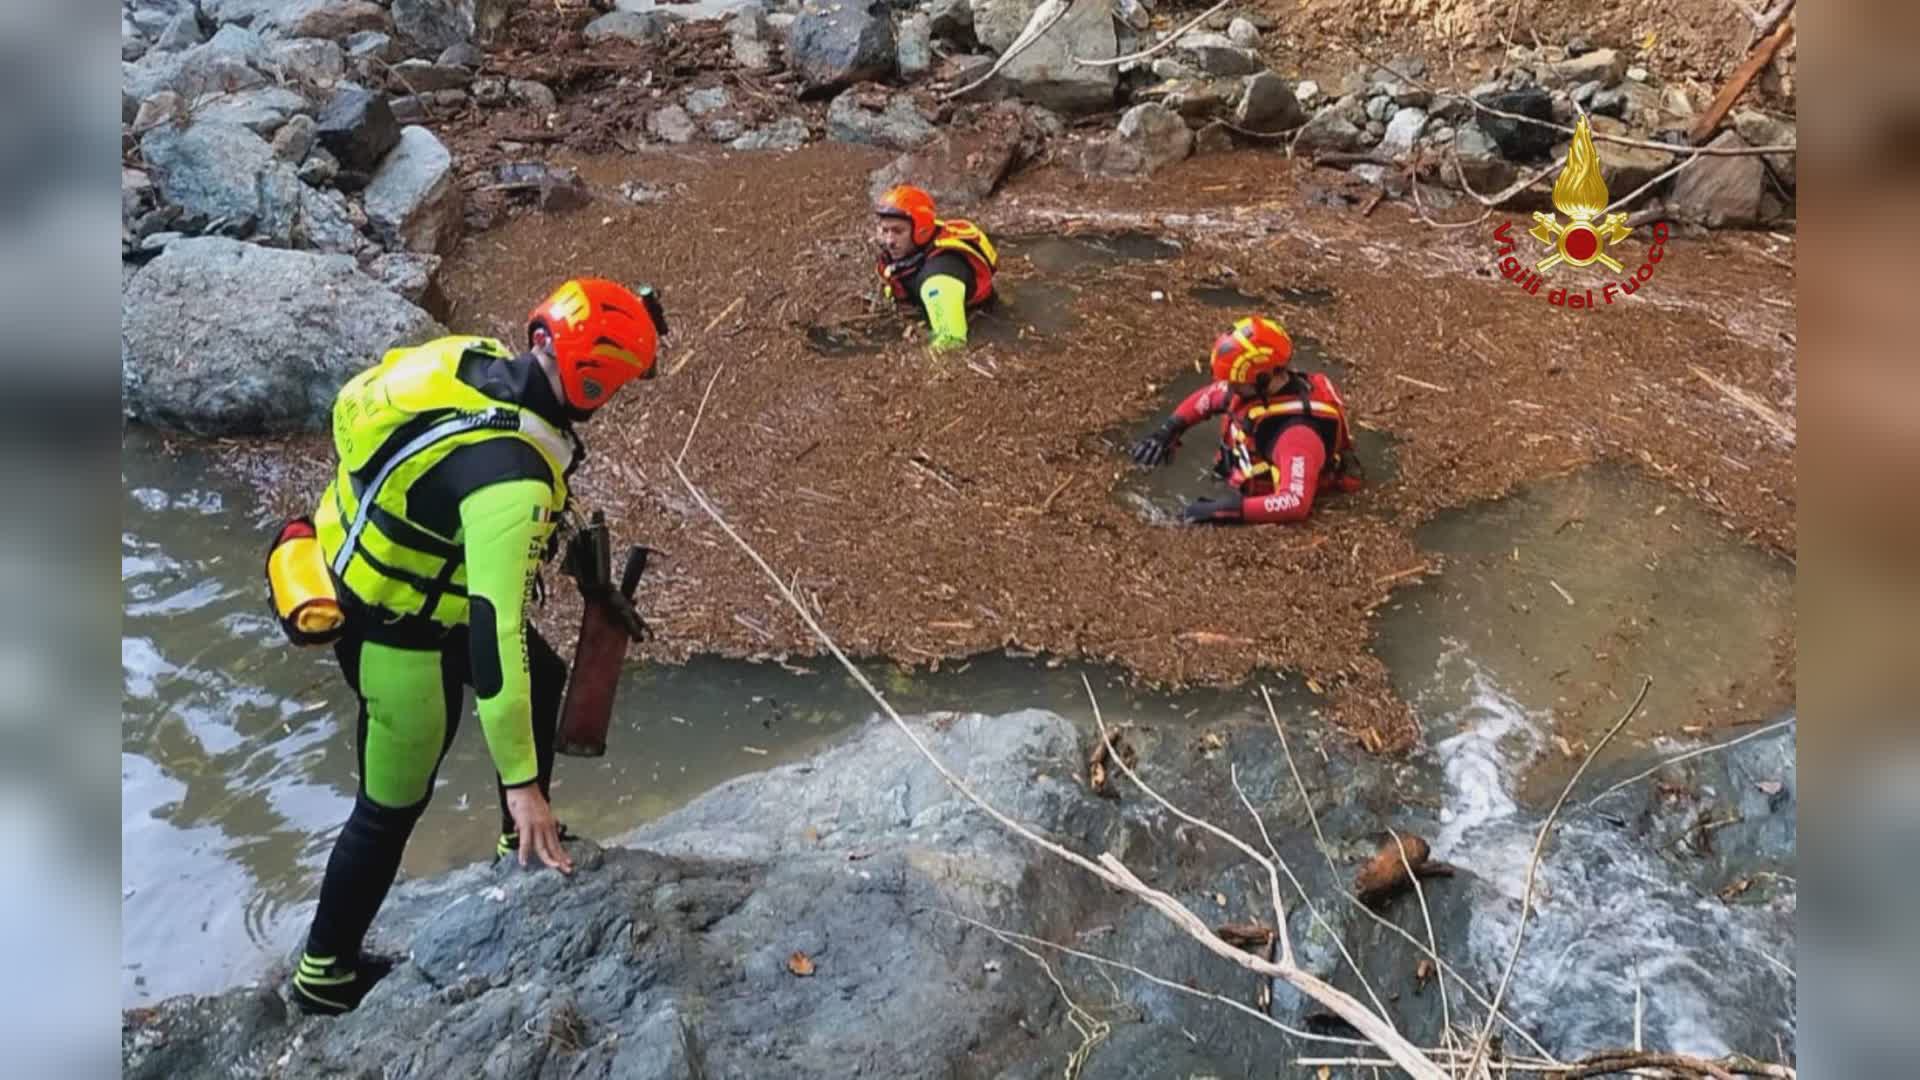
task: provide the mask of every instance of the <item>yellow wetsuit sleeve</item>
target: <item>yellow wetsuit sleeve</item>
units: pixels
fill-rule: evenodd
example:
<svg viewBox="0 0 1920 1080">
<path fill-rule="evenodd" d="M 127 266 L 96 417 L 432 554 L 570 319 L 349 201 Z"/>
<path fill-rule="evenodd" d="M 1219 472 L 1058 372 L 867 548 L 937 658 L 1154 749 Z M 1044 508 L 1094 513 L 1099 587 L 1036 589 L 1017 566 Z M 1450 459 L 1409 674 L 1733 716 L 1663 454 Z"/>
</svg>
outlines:
<svg viewBox="0 0 1920 1080">
<path fill-rule="evenodd" d="M 966 290 L 963 282 L 949 275 L 935 274 L 927 277 L 920 286 L 919 296 L 927 314 L 931 330 L 931 347 L 937 350 L 964 347 L 967 343 Z"/>
<path fill-rule="evenodd" d="M 472 671 L 477 710 L 486 742 L 503 785 L 511 787 L 535 781 L 538 772 L 532 721 L 532 696 L 526 637 L 526 607 L 546 536 L 552 492 L 548 484 L 530 479 L 488 484 L 464 498 L 460 506 L 469 593 Z"/>
</svg>

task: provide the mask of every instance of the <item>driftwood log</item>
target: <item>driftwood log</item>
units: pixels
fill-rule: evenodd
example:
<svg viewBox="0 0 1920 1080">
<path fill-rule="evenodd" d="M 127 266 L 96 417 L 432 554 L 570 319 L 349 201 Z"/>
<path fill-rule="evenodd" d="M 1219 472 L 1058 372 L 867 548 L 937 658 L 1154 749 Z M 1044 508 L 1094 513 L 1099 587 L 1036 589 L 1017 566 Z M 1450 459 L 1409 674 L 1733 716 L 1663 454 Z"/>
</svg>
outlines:
<svg viewBox="0 0 1920 1080">
<path fill-rule="evenodd" d="M 1408 865 L 1421 878 L 1454 876 L 1456 868 L 1447 863 L 1431 860 L 1431 846 L 1421 837 L 1408 833 L 1401 833 L 1401 841 L 1405 847 L 1405 858 L 1403 862 L 1400 848 L 1390 834 L 1381 844 L 1376 854 L 1359 871 L 1354 880 L 1355 895 L 1364 903 L 1377 906 L 1411 887 L 1412 880 L 1407 873 Z"/>
</svg>

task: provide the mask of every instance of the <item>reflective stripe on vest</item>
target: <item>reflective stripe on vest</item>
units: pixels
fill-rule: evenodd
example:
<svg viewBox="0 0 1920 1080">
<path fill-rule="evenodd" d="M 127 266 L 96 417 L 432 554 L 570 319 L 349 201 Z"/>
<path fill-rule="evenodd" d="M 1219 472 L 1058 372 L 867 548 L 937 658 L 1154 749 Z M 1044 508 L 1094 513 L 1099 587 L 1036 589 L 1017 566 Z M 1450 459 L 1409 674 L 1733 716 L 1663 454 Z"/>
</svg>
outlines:
<svg viewBox="0 0 1920 1080">
<path fill-rule="evenodd" d="M 1293 396 L 1231 412 L 1224 421 L 1226 449 L 1233 466 L 1226 479 L 1238 490 L 1257 478 L 1266 477 L 1278 487 L 1280 478 L 1274 466 L 1261 454 L 1253 432 L 1262 421 L 1291 416 L 1334 421 L 1336 433 L 1328 446 L 1323 474 L 1340 471 L 1343 455 L 1352 445 L 1345 411 L 1332 384 L 1319 374 L 1312 377 L 1312 392 L 1326 397 Z"/>
<path fill-rule="evenodd" d="M 930 255 L 935 251 L 945 250 L 959 253 L 967 260 L 974 273 L 974 283 L 966 302 L 970 306 L 984 302 L 992 293 L 992 278 L 997 265 L 997 251 L 986 235 L 970 221 L 957 220 L 937 220 L 935 235 L 925 254 Z M 889 264 L 883 260 L 878 267 L 887 293 L 898 301 L 911 299 L 895 268 L 901 264 Z M 912 263 L 914 274 L 924 265 L 924 256 Z"/>
<path fill-rule="evenodd" d="M 467 621 L 466 570 L 458 535 L 444 538 L 405 517 L 409 489 L 449 454 L 461 447 L 496 438 L 519 439 L 534 447 L 551 471 L 551 498 L 543 519 L 549 532 L 567 498 L 565 475 L 573 460 L 574 444 L 563 431 L 514 403 L 494 400 L 457 378 L 459 365 L 470 351 L 501 359 L 511 354 L 499 342 L 481 338 L 447 337 L 415 348 L 390 351 L 381 364 L 349 382 L 335 402 L 335 444 L 341 456 L 340 468 L 315 514 L 315 527 L 336 578 L 356 600 L 401 618 L 418 616 L 451 628 Z"/>
</svg>

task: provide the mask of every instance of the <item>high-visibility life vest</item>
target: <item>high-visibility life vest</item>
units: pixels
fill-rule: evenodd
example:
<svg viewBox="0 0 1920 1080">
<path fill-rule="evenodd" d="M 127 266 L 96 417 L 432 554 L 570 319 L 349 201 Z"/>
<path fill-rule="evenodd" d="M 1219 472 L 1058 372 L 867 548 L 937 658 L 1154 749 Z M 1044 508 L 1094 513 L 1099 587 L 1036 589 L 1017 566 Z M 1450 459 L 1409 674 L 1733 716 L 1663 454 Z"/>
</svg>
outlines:
<svg viewBox="0 0 1920 1080">
<path fill-rule="evenodd" d="M 1291 417 L 1313 422 L 1328 451 L 1322 475 L 1336 475 L 1344 471 L 1352 444 L 1346 406 L 1331 381 L 1321 372 L 1307 376 L 1307 390 L 1296 395 L 1262 399 L 1235 399 L 1222 419 L 1222 448 L 1216 467 L 1233 487 L 1243 491 L 1250 485 L 1263 482 L 1278 489 L 1281 478 L 1261 449 L 1267 430 L 1273 423 L 1288 424 Z"/>
<path fill-rule="evenodd" d="M 958 252 L 967 260 L 973 271 L 974 283 L 967 300 L 969 307 L 985 302 L 992 295 L 992 278 L 997 265 L 997 252 L 990 240 L 977 226 L 965 219 L 936 220 L 934 238 L 928 246 L 899 261 L 880 260 L 877 267 L 887 293 L 898 302 L 916 300 L 906 285 L 923 267 L 927 258 L 941 250 Z"/>
<path fill-rule="evenodd" d="M 455 449 L 491 439 L 516 438 L 535 448 L 551 469 L 552 488 L 538 547 L 543 548 L 568 500 L 566 477 L 576 446 L 568 434 L 518 404 L 489 397 L 457 377 L 462 358 L 473 352 L 492 359 L 514 354 L 496 339 L 452 335 L 417 347 L 390 350 L 379 364 L 344 384 L 331 413 L 339 468 L 314 515 L 315 530 L 334 577 L 354 599 L 396 617 L 418 617 L 449 628 L 467 623 L 468 603 L 462 536 L 439 534 L 407 518 L 408 495 L 412 486 Z"/>
</svg>

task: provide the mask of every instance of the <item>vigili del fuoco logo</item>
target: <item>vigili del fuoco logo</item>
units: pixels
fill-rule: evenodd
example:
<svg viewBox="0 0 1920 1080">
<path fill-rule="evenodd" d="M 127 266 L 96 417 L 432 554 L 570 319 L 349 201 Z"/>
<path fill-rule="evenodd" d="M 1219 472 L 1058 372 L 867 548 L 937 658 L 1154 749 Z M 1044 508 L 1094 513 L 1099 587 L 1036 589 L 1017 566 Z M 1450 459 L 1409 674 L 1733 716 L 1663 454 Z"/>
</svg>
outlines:
<svg viewBox="0 0 1920 1080">
<path fill-rule="evenodd" d="M 1608 250 L 1631 237 L 1626 213 L 1604 214 L 1610 199 L 1586 116 L 1579 117 L 1565 164 L 1554 185 L 1552 200 L 1557 214 L 1533 212 L 1534 225 L 1527 233 L 1547 251 L 1529 266 L 1525 255 L 1517 255 L 1512 221 L 1503 221 L 1494 231 L 1501 274 L 1532 295 L 1540 295 L 1545 275 L 1563 266 L 1585 268 L 1598 264 L 1619 280 L 1582 284 L 1571 283 L 1546 290 L 1548 302 L 1555 306 L 1586 310 L 1632 296 L 1651 278 L 1664 257 L 1669 228 L 1665 221 L 1652 225 L 1652 242 L 1639 266 L 1631 271 Z M 1560 214 L 1570 220 L 1562 225 Z"/>
</svg>

